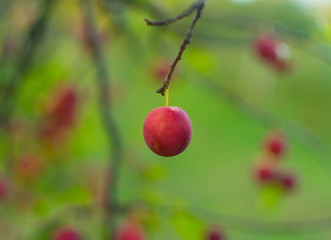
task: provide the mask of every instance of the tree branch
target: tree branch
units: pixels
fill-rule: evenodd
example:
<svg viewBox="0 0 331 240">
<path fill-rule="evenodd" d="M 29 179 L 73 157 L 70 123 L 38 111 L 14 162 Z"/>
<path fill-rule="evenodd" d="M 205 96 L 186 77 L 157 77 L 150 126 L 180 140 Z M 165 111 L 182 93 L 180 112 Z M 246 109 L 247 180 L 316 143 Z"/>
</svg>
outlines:
<svg viewBox="0 0 331 240">
<path fill-rule="evenodd" d="M 331 48 L 327 44 L 303 31 L 288 26 L 275 20 L 270 20 L 261 18 L 240 12 L 240 13 L 226 9 L 222 9 L 222 12 L 226 15 L 222 17 L 206 17 L 206 22 L 213 24 L 213 23 L 225 25 L 234 29 L 246 30 L 250 32 L 256 34 L 258 27 L 261 23 L 268 23 L 273 25 L 275 30 L 276 34 L 281 36 L 293 43 L 297 47 L 299 47 L 325 62 L 331 65 Z M 232 37 L 218 34 L 217 36 L 200 32 L 198 35 L 204 40 L 211 40 L 228 44 L 248 43 L 254 40 L 250 37 Z M 135 2 L 124 1 L 128 4 L 146 9 L 153 15 L 167 15 L 162 9 L 151 3 L 140 4 Z M 299 40 L 303 40 L 308 41 L 311 45 L 309 47 L 301 45 Z M 177 30 L 175 34 L 179 34 Z M 158 21 L 153 21 L 157 23 Z"/>
<path fill-rule="evenodd" d="M 160 212 L 169 217 L 169 214 L 172 214 L 178 209 L 185 211 L 189 213 L 207 220 L 209 222 L 214 221 L 218 223 L 222 226 L 233 229 L 237 231 L 243 232 L 247 232 L 261 235 L 262 234 L 268 235 L 272 234 L 279 235 L 294 235 L 324 231 L 330 230 L 329 229 L 331 221 L 331 216 L 322 217 L 314 219 L 299 220 L 287 221 L 265 221 L 252 218 L 243 217 L 225 214 L 220 212 L 217 212 L 203 208 L 190 205 L 186 207 L 170 205 L 160 205 L 156 206 L 154 203 L 153 207 L 156 211 Z M 142 203 L 143 205 L 150 206 L 150 204 L 146 203 Z"/>
<path fill-rule="evenodd" d="M 119 132 L 115 122 L 112 110 L 113 105 L 110 99 L 110 89 L 108 67 L 106 64 L 102 50 L 98 40 L 97 33 L 94 21 L 95 21 L 93 14 L 92 5 L 90 0 L 81 0 L 83 10 L 83 14 L 87 27 L 87 37 L 92 49 L 92 55 L 97 73 L 97 83 L 99 95 L 99 106 L 102 120 L 108 137 L 111 143 L 110 149 L 112 149 L 110 160 L 110 168 L 105 180 L 106 182 L 106 186 L 105 191 L 107 191 L 105 198 L 105 231 L 104 235 L 105 239 L 109 240 L 110 238 L 114 239 L 115 233 L 115 217 L 116 211 L 112 211 L 114 206 L 117 206 L 117 184 L 119 176 L 119 170 L 122 159 L 122 145 Z"/>
<path fill-rule="evenodd" d="M 181 14 L 175 17 L 163 20 L 154 21 L 148 20 L 150 19 L 145 18 L 147 25 L 154 26 L 161 26 L 168 25 L 172 23 L 182 19 L 188 16 L 197 9 L 198 5 L 197 4 L 199 3 L 195 3 L 190 6 L 192 7 L 190 7 Z"/>
<path fill-rule="evenodd" d="M 45 32 L 47 22 L 51 11 L 51 6 L 56 1 L 52 0 L 41 1 L 40 12 L 39 17 L 31 27 L 27 34 L 22 46 L 22 52 L 19 58 L 15 72 L 12 77 L 8 80 L 7 84 L 0 86 L 0 101 L 2 105 L 0 109 L 0 125 L 6 126 L 10 113 L 14 105 L 12 101 L 16 92 L 18 87 L 22 84 L 23 80 L 23 76 L 32 63 L 31 59 L 32 59 L 41 40 Z M 6 80 L 1 79 L 0 82 L 2 81 L 5 82 Z"/>
<path fill-rule="evenodd" d="M 200 17 L 205 3 L 205 0 L 197 0 L 194 4 L 180 15 L 176 17 L 164 20 L 158 21 L 151 21 L 147 19 L 145 19 L 147 25 L 156 26 L 160 26 L 169 24 L 177 21 L 187 16 L 189 16 L 192 12 L 196 11 L 196 14 L 190 26 L 189 27 L 181 44 L 179 50 L 176 57 L 173 62 L 170 66 L 170 69 L 164 81 L 162 86 L 156 92 L 161 94 L 163 96 L 166 89 L 168 89 L 172 76 L 173 73 L 177 65 L 177 64 L 181 59 L 182 55 L 186 48 L 190 43 L 192 35 L 193 30 L 196 24 L 196 23 Z"/>
<path fill-rule="evenodd" d="M 316 38 L 312 36 L 309 32 L 305 32 L 302 30 L 287 26 L 287 25 L 276 20 L 268 20 L 261 18 L 248 14 L 234 12 L 223 9 L 224 15 L 223 17 L 208 17 L 204 20 L 210 24 L 220 24 L 236 29 L 244 30 L 250 32 L 257 33 L 258 27 L 261 23 L 268 23 L 272 25 L 276 34 L 288 40 L 293 43 L 297 47 L 299 47 L 316 57 L 319 58 L 328 64 L 331 64 L 331 48 L 327 44 Z M 312 45 L 308 46 L 303 46 L 300 40 L 308 41 Z"/>
</svg>

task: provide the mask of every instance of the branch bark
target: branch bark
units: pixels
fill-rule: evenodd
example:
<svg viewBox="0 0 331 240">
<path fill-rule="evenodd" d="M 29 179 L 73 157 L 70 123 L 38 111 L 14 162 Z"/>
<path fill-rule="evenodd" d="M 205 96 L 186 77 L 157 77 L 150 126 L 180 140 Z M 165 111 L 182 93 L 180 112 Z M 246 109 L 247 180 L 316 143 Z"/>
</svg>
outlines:
<svg viewBox="0 0 331 240">
<path fill-rule="evenodd" d="M 99 95 L 99 105 L 101 116 L 106 132 L 108 138 L 110 142 L 110 149 L 112 149 L 109 166 L 109 171 L 106 177 L 105 199 L 104 226 L 105 231 L 104 234 L 104 239 L 108 240 L 111 239 L 115 239 L 116 217 L 116 211 L 113 210 L 118 205 L 116 197 L 117 197 L 117 188 L 120 164 L 122 160 L 122 144 L 118 128 L 114 118 L 112 109 L 113 107 L 110 96 L 110 90 L 108 66 L 106 66 L 106 62 L 100 45 L 98 41 L 97 33 L 94 21 L 93 9 L 90 0 L 81 0 L 84 20 L 87 26 L 87 37 L 92 50 L 92 56 L 97 73 L 97 84 Z"/>
<path fill-rule="evenodd" d="M 175 22 L 188 16 L 196 10 L 196 14 L 186 33 L 184 38 L 180 46 L 179 51 L 173 62 L 170 66 L 170 69 L 164 81 L 162 86 L 156 92 L 162 94 L 160 95 L 164 96 L 165 90 L 169 88 L 170 83 L 172 76 L 172 75 L 186 48 L 190 43 L 194 27 L 201 16 L 201 14 L 205 4 L 205 0 L 197 0 L 195 3 L 181 14 L 173 18 L 157 21 L 151 21 L 147 19 L 145 19 L 147 25 L 154 26 L 160 26 L 167 25 L 171 23 Z"/>
<path fill-rule="evenodd" d="M 154 206 L 152 207 L 165 216 L 169 217 L 169 214 L 175 213 L 178 208 L 182 210 L 199 217 L 209 222 L 213 221 L 220 224 L 222 226 L 238 231 L 243 232 L 247 232 L 259 235 L 286 235 L 284 236 L 312 233 L 318 233 L 322 231 L 328 231 L 330 224 L 331 220 L 331 216 L 327 216 L 313 219 L 305 219 L 286 221 L 267 221 L 251 218 L 232 215 L 217 212 L 203 208 L 194 206 L 180 207 L 169 204 L 169 205 Z M 148 206 L 151 204 L 144 203 Z"/>
<path fill-rule="evenodd" d="M 31 65 L 32 61 L 31 61 L 44 35 L 51 10 L 55 0 L 46 0 L 41 2 L 39 18 L 35 22 L 31 27 L 27 34 L 22 46 L 22 51 L 17 63 L 17 66 L 14 74 L 10 78 L 7 83 L 1 86 L 0 91 L 0 101 L 2 105 L 0 109 L 0 125 L 4 127 L 7 125 L 8 119 L 13 109 L 14 105 L 14 98 L 19 86 L 21 86 L 23 82 L 23 76 Z M 2 82 L 6 82 L 7 80 L 1 79 Z"/>
</svg>

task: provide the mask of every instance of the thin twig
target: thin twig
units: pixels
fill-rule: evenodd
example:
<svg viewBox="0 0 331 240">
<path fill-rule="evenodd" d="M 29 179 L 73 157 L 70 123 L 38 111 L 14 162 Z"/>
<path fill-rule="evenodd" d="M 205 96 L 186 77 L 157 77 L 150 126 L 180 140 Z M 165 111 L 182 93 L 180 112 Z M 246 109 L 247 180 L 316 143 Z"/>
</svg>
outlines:
<svg viewBox="0 0 331 240">
<path fill-rule="evenodd" d="M 186 48 L 190 43 L 192 35 L 192 33 L 196 23 L 200 17 L 205 3 L 205 0 L 199 0 L 196 2 L 189 8 L 180 15 L 176 17 L 160 21 L 151 21 L 147 19 L 145 19 L 147 25 L 156 26 L 166 25 L 172 23 L 190 15 L 193 11 L 196 11 L 196 14 L 190 26 L 189 27 L 181 44 L 179 50 L 176 57 L 173 62 L 170 66 L 170 69 L 165 79 L 161 88 L 160 88 L 155 92 L 159 93 L 163 96 L 164 96 L 165 90 L 169 88 L 170 80 L 171 82 L 172 75 L 177 65 L 177 64 L 181 59 L 183 53 Z"/>
<path fill-rule="evenodd" d="M 115 229 L 116 211 L 112 211 L 114 206 L 117 207 L 117 186 L 119 175 L 119 169 L 122 158 L 122 146 L 119 132 L 113 116 L 112 108 L 112 104 L 110 100 L 110 89 L 108 67 L 104 58 L 101 47 L 98 41 L 96 29 L 94 21 L 95 21 L 93 14 L 92 6 L 90 0 L 81 0 L 82 4 L 84 17 L 87 27 L 87 37 L 92 49 L 92 55 L 97 72 L 97 80 L 99 95 L 99 105 L 102 119 L 106 132 L 108 138 L 111 143 L 110 149 L 112 149 L 110 160 L 109 171 L 105 179 L 106 183 L 105 208 L 105 239 L 114 239 L 115 233 Z"/>
<path fill-rule="evenodd" d="M 181 14 L 175 17 L 163 20 L 154 21 L 148 20 L 150 19 L 145 18 L 147 25 L 154 26 L 161 26 L 168 25 L 172 23 L 182 19 L 188 16 L 194 11 L 196 10 L 198 6 L 197 3 L 195 3 L 190 6 L 192 7 L 190 7 Z"/>
<path fill-rule="evenodd" d="M 259 24 L 264 23 L 268 23 L 273 26 L 276 34 L 283 37 L 287 40 L 306 51 L 325 62 L 331 65 L 331 48 L 320 40 L 311 36 L 302 30 L 290 27 L 278 21 L 261 18 L 241 12 L 239 13 L 232 11 L 223 17 L 207 17 L 205 22 L 221 24 L 236 29 L 247 30 L 251 33 L 256 34 Z M 218 43 L 224 43 L 234 45 L 250 42 L 252 42 L 252 37 L 234 37 L 220 34 L 214 35 L 211 33 L 206 34 L 205 32 L 200 31 L 197 35 L 204 40 L 212 40 Z M 146 9 L 152 14 L 157 15 L 168 15 L 163 10 L 156 5 L 149 3 L 140 4 L 135 2 L 124 1 L 128 4 Z M 302 39 L 312 44 L 309 46 L 303 45 L 298 41 Z M 227 9 L 222 9 L 222 13 L 230 11 Z M 175 31 L 177 35 L 179 31 Z"/>
</svg>

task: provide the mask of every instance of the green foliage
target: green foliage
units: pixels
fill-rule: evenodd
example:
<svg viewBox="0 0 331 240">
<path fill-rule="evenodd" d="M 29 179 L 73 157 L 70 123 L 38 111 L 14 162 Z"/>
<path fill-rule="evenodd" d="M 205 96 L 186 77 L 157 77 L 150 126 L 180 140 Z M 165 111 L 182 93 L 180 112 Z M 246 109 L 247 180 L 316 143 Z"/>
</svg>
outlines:
<svg viewBox="0 0 331 240">
<path fill-rule="evenodd" d="M 203 221 L 200 220 L 191 214 L 182 210 L 177 210 L 179 211 L 174 211 L 173 215 L 171 219 L 175 229 L 182 238 L 182 239 L 191 240 L 197 240 L 201 239 L 204 233 L 203 231 L 204 229 L 204 225 Z"/>
<path fill-rule="evenodd" d="M 250 104 L 277 117 L 281 122 L 277 127 L 283 128 L 290 137 L 297 132 L 285 124 L 288 118 L 305 126 L 330 145 L 331 141 L 331 81 L 331 71 L 326 59 L 331 56 L 329 47 L 323 43 L 331 43 L 330 19 L 323 28 L 318 25 L 315 14 L 288 1 L 256 1 L 250 4 L 242 5 L 227 1 L 207 1 L 202 18 L 197 24 L 191 43 L 184 53 L 170 86 L 170 104 L 183 108 L 190 116 L 193 126 L 192 142 L 186 151 L 176 157 L 167 159 L 154 155 L 145 145 L 142 135 L 142 127 L 145 117 L 151 109 L 164 105 L 164 98 L 154 93 L 163 82 L 154 75 L 153 63 L 174 58 L 190 19 L 162 28 L 147 27 L 143 19 L 163 16 L 175 16 L 192 1 L 155 1 L 133 0 L 120 3 L 121 16 L 117 18 L 117 11 L 108 11 L 100 4 L 94 10 L 97 16 L 96 24 L 99 31 L 105 33 L 102 49 L 110 75 L 110 98 L 113 104 L 112 111 L 123 142 L 124 156 L 119 175 L 118 198 L 123 206 L 145 201 L 150 211 L 141 222 L 150 240 L 202 239 L 207 225 L 213 221 L 218 225 L 228 225 L 227 219 L 201 219 L 179 206 L 200 206 L 212 212 L 269 222 L 299 221 L 326 216 L 330 212 L 329 169 L 329 155 L 304 136 L 298 141 L 290 140 L 290 150 L 283 167 L 292 170 L 299 176 L 299 186 L 293 194 L 286 195 L 277 187 L 258 188 L 251 173 L 253 165 L 262 153 L 262 140 L 273 124 L 261 122 L 255 109 L 250 109 L 234 96 L 238 95 Z M 9 169 L 9 179 L 13 184 L 12 198 L 6 203 L 1 203 L 0 238 L 9 239 L 22 231 L 24 239 L 47 240 L 58 226 L 67 222 L 79 227 L 88 239 L 98 239 L 102 217 L 101 204 L 105 189 L 104 180 L 108 170 L 113 143 L 108 141 L 99 108 L 99 94 L 95 83 L 96 73 L 90 50 L 85 38 L 79 2 L 58 1 L 53 10 L 45 37 L 38 46 L 30 68 L 22 77 L 24 81 L 18 88 L 12 116 L 19 123 L 15 128 L 18 132 L 11 135 L 4 131 L 0 133 L 0 163 L 3 174 Z M 64 84 L 73 84 L 79 95 L 75 122 L 60 141 L 55 143 L 40 140 L 40 130 L 44 125 L 48 107 L 55 89 Z M 258 35 L 273 32 L 290 45 L 293 58 L 293 70 L 281 76 L 256 57 L 251 43 Z M 7 1 L 0 1 L 0 43 L 9 35 L 19 38 L 30 28 L 19 25 L 30 17 L 19 15 L 28 4 L 33 20 L 38 11 L 36 2 L 20 0 L 5 10 L 1 5 L 12 5 Z M 227 230 L 229 239 L 244 240 L 279 240 L 330 239 L 330 231 L 312 233 L 308 235 L 251 233 L 236 227 L 236 221 Z M 42 158 L 43 168 L 31 182 L 17 179 L 12 165 L 6 163 L 26 153 L 34 153 Z M 0 89 L 8 83 L 8 77 L 15 73 L 16 61 L 0 61 Z M 65 207 L 87 206 L 95 210 L 83 216 L 61 212 Z M 175 205 L 170 214 L 162 213 L 162 205 Z M 2 237 L 1 226 L 11 225 L 8 236 Z M 21 54 L 18 49 L 13 55 Z"/>
</svg>

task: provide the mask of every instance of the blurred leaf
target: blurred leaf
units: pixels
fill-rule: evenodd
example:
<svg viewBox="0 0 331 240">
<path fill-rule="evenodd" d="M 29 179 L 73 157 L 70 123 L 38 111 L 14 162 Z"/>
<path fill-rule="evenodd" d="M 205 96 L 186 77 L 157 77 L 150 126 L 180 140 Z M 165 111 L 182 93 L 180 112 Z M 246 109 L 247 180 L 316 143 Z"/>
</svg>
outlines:
<svg viewBox="0 0 331 240">
<path fill-rule="evenodd" d="M 153 181 L 153 180 L 157 180 L 162 178 L 165 177 L 166 173 L 166 170 L 163 165 L 154 165 L 152 166 L 148 166 L 143 170 L 142 175 L 145 179 Z"/>
<path fill-rule="evenodd" d="M 269 184 L 265 186 L 264 186 L 262 190 L 261 200 L 263 208 L 268 209 L 276 208 L 279 204 L 282 196 L 283 194 L 283 190 L 281 186 L 277 184 Z"/>
<path fill-rule="evenodd" d="M 172 222 L 174 227 L 179 234 L 183 239 L 190 240 L 200 240 L 203 235 L 204 227 L 204 223 L 199 219 L 187 212 L 183 210 L 179 210 L 174 213 L 174 214 L 171 219 Z"/>
<path fill-rule="evenodd" d="M 81 204 L 88 204 L 90 199 L 90 195 L 87 189 L 81 186 L 73 186 L 69 188 L 64 192 L 58 196 L 57 201 L 58 203 L 62 203 Z"/>
<path fill-rule="evenodd" d="M 215 52 L 213 52 L 214 55 L 209 54 L 209 52 L 205 51 L 205 49 L 196 48 L 192 47 L 189 51 L 185 53 L 186 55 L 185 61 L 189 62 L 193 68 L 203 73 L 209 73 L 215 68 L 215 64 L 217 61 L 215 57 Z M 218 53 L 221 54 L 221 51 Z"/>
<path fill-rule="evenodd" d="M 33 211 L 36 215 L 41 216 L 47 216 L 50 212 L 51 207 L 50 206 L 49 201 L 48 203 L 47 199 L 40 199 L 34 204 L 33 209 Z"/>
</svg>

